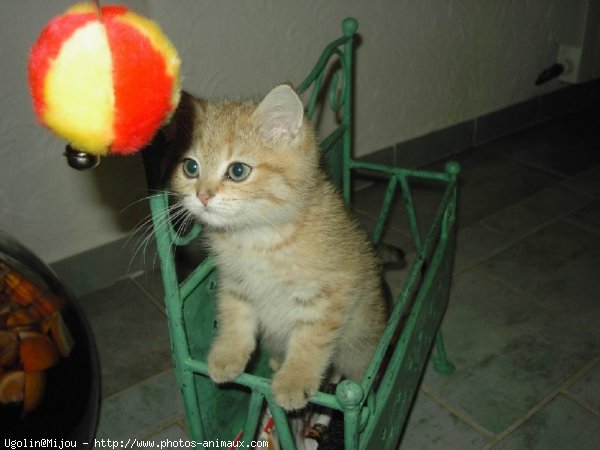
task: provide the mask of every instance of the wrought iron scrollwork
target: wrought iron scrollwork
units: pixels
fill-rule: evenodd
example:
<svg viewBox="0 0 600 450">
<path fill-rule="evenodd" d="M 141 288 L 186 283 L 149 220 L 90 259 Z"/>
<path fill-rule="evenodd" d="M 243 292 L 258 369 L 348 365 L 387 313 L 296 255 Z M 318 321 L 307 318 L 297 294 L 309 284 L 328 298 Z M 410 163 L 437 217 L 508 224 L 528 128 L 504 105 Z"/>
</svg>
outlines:
<svg viewBox="0 0 600 450">
<path fill-rule="evenodd" d="M 336 41 L 326 48 L 312 73 L 302 82 L 298 88 L 299 93 L 305 93 L 311 87 L 310 97 L 306 109 L 306 114 L 309 119 L 312 119 L 314 112 L 328 68 L 333 68 L 330 83 L 326 93 L 326 98 L 330 109 L 335 113 L 339 113 L 349 96 L 350 80 L 347 79 L 349 71 L 347 58 L 340 46 L 346 43 L 349 38 L 343 38 Z M 335 66 L 339 64 L 339 68 Z"/>
</svg>

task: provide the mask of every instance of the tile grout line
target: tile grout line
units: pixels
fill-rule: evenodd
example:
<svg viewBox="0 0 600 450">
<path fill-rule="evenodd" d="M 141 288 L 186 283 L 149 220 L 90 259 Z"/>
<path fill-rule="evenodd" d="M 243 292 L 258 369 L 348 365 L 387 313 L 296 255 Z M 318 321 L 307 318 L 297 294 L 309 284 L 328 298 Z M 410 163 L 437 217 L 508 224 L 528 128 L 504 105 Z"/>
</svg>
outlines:
<svg viewBox="0 0 600 450">
<path fill-rule="evenodd" d="M 137 276 L 144 273 L 144 271 L 140 269 L 140 270 L 130 273 L 121 274 L 111 279 L 104 284 L 99 284 L 94 286 L 90 289 L 84 291 L 80 293 L 75 293 L 73 289 L 70 287 L 61 279 L 62 282 L 77 299 L 80 299 L 87 296 L 96 294 L 115 285 L 116 283 L 128 280 L 133 276 Z M 52 270 L 56 273 L 56 271 Z"/>
<path fill-rule="evenodd" d="M 596 417 L 600 419 L 600 412 L 595 409 L 590 405 L 580 398 L 570 392 L 566 390 L 561 390 L 560 394 L 566 397 Z"/>
<path fill-rule="evenodd" d="M 569 180 L 576 178 L 600 166 L 594 166 L 579 173 L 574 175 L 561 174 L 542 167 L 538 167 L 528 163 L 523 162 L 524 165 L 529 165 L 537 169 L 548 170 L 550 174 L 559 176 L 560 178 L 556 183 L 552 184 L 525 197 L 508 206 L 485 217 L 476 222 L 494 231 L 499 232 L 493 228 L 484 224 L 484 221 L 523 203 L 533 198 L 546 190 L 559 187 L 569 191 L 569 192 L 581 195 L 585 197 L 589 198 L 589 202 L 578 208 L 574 208 L 570 213 L 585 206 L 587 206 L 596 198 L 593 194 L 579 190 L 573 188 L 565 185 Z M 498 151 L 499 156 L 515 161 L 510 156 Z M 562 217 L 568 213 L 559 216 Z"/>
<path fill-rule="evenodd" d="M 493 213 L 479 220 L 477 223 L 495 232 L 502 233 L 502 231 L 496 229 L 492 226 L 484 223 L 484 222 L 510 210 L 524 204 L 528 201 L 530 201 L 545 191 L 549 191 L 557 188 L 564 189 L 568 191 L 585 197 L 588 200 L 583 205 L 570 209 L 566 212 L 564 212 L 546 222 L 545 225 L 539 226 L 539 229 L 553 221 L 560 219 L 582 208 L 589 206 L 594 200 L 594 198 L 576 191 L 571 190 L 564 186 L 561 186 L 563 182 L 560 182 L 546 187 L 536 192 L 521 199 L 507 207 Z"/>
<path fill-rule="evenodd" d="M 600 363 L 600 354 L 598 354 L 594 357 L 580 369 L 571 377 L 564 382 L 558 389 L 567 389 L 577 382 L 581 378 L 589 372 L 594 369 L 595 366 Z"/>
<path fill-rule="evenodd" d="M 359 187 L 354 188 L 351 193 L 353 194 L 358 193 L 371 187 L 375 185 L 376 182 L 374 181 L 365 181 L 365 184 Z"/>
<path fill-rule="evenodd" d="M 504 251 L 515 245 L 534 234 L 541 229 L 552 224 L 552 223 L 561 219 L 552 219 L 541 226 L 535 228 L 530 232 L 517 237 L 512 240 L 510 240 L 505 244 L 493 250 L 485 256 L 479 258 L 465 265 L 459 269 L 456 269 L 455 274 L 457 274 L 474 269 L 479 265 L 492 258 Z M 480 222 L 475 224 L 477 224 L 487 229 L 496 233 L 500 232 Z"/>
<path fill-rule="evenodd" d="M 187 414 L 184 412 L 180 417 L 177 423 L 184 432 L 188 437 L 190 436 L 189 427 L 187 420 Z"/>
<path fill-rule="evenodd" d="M 474 268 L 478 265 L 528 238 L 544 228 L 549 226 L 556 222 L 564 221 L 570 224 L 578 226 L 583 229 L 593 232 L 593 234 L 600 234 L 600 231 L 591 229 L 582 225 L 573 222 L 568 219 L 568 216 L 575 212 L 592 204 L 594 200 L 590 199 L 591 200 L 580 206 L 569 210 L 557 216 L 551 218 L 537 226 L 534 227 L 526 233 L 518 236 L 508 241 L 505 245 L 493 250 L 487 255 L 467 264 L 454 272 L 455 275 Z M 488 230 L 503 235 L 507 236 L 502 232 L 485 223 L 489 219 L 531 198 L 537 194 L 534 194 L 514 204 L 509 207 L 490 215 L 471 225 L 478 225 Z"/>
<path fill-rule="evenodd" d="M 568 179 L 572 177 L 567 174 L 558 172 L 552 169 L 536 163 L 530 162 L 518 157 L 512 156 L 503 152 L 498 150 L 499 153 L 504 153 L 506 158 L 513 162 L 521 165 L 525 168 L 538 170 L 539 171 L 559 178 L 557 185 Z"/>
<path fill-rule="evenodd" d="M 561 311 L 558 306 L 548 306 L 544 301 L 539 299 L 536 295 L 512 284 L 502 278 L 498 277 L 482 268 L 472 267 L 471 269 L 480 275 L 485 277 L 491 281 L 500 285 L 522 299 L 544 307 L 555 313 L 559 313 Z M 585 324 L 586 332 L 590 334 L 595 334 L 600 328 L 600 327 Z M 581 325 L 580 320 L 570 314 L 566 316 L 573 324 L 577 324 Z"/>
<path fill-rule="evenodd" d="M 547 190 L 557 188 L 561 188 L 573 193 L 586 197 L 587 201 L 582 205 L 569 210 L 551 218 L 539 225 L 531 229 L 529 232 L 519 236 L 505 245 L 485 256 L 454 271 L 454 274 L 458 274 L 470 269 L 534 234 L 538 231 L 562 219 L 570 223 L 573 223 L 565 218 L 578 210 L 588 206 L 596 200 L 591 194 L 578 191 L 562 185 L 563 183 L 577 176 L 566 177 L 562 175 L 563 179 L 515 202 L 508 206 L 484 217 L 463 229 L 463 230 L 474 225 L 479 225 L 492 232 L 503 234 L 502 232 L 485 223 L 488 220 L 530 200 L 541 193 Z M 394 231 L 398 232 L 405 238 L 412 239 L 412 236 L 408 234 L 403 230 L 391 223 L 387 226 Z M 368 219 L 376 221 L 378 219 L 361 209 L 357 208 L 356 213 L 361 214 Z M 599 235 L 600 232 L 578 224 L 573 224 Z M 500 155 L 506 158 L 506 155 Z"/>
<path fill-rule="evenodd" d="M 476 272 L 476 273 L 485 277 L 489 280 L 494 282 L 500 285 L 508 290 L 514 294 L 522 300 L 526 300 L 535 304 L 539 306 L 543 306 L 550 309 L 552 312 L 556 313 L 560 311 L 558 306 L 549 306 L 541 300 L 534 294 L 527 291 L 508 282 L 501 278 L 496 276 L 492 273 L 480 268 L 475 267 L 471 269 Z M 573 318 L 571 319 L 575 321 L 580 322 Z"/>
<path fill-rule="evenodd" d="M 521 237 L 514 240 L 510 240 L 505 244 L 493 250 L 486 255 L 467 263 L 460 268 L 456 267 L 452 274 L 456 275 L 472 269 L 489 259 L 506 250 L 517 243 L 524 238 L 529 235 Z M 497 213 L 505 210 L 502 210 L 484 218 L 463 229 L 466 230 L 470 227 L 479 226 L 491 232 L 503 235 L 503 233 L 499 232 L 483 222 Z"/>
<path fill-rule="evenodd" d="M 591 233 L 600 236 L 600 229 L 596 229 L 587 225 L 576 222 L 571 219 L 567 218 L 569 217 L 565 217 L 560 220 L 562 220 L 574 226 L 578 227 Z"/>
<path fill-rule="evenodd" d="M 495 446 L 500 443 L 508 437 L 515 431 L 522 426 L 532 417 L 546 406 L 559 395 L 559 392 L 556 390 L 549 395 L 543 399 L 526 413 L 523 417 L 515 422 L 498 435 L 496 436 L 495 440 L 490 442 L 484 446 L 481 450 L 487 450 L 491 449 Z"/>
<path fill-rule="evenodd" d="M 134 284 L 141 292 L 152 305 L 157 308 L 162 315 L 166 317 L 166 312 L 163 304 L 162 306 L 161 306 L 157 299 L 149 292 L 148 292 L 146 288 L 134 278 L 131 278 L 131 280 Z"/>
<path fill-rule="evenodd" d="M 408 239 L 412 244 L 413 238 L 412 234 L 408 233 L 404 230 L 398 227 L 393 224 L 389 223 L 388 227 L 394 231 L 398 233 L 404 238 Z M 354 215 L 355 213 L 354 219 L 357 219 L 356 215 L 359 214 L 370 220 L 377 222 L 378 218 L 374 217 L 370 214 L 359 208 L 353 210 Z M 386 229 L 384 224 L 383 231 L 387 230 Z M 390 218 L 388 215 L 388 219 Z M 391 210 L 390 213 L 391 215 Z"/>
<path fill-rule="evenodd" d="M 546 308 L 555 313 L 560 313 L 560 310 L 558 306 L 548 305 L 537 297 L 536 295 L 514 285 L 499 277 L 498 277 L 482 268 L 472 267 L 471 269 L 477 273 L 502 286 L 513 293 L 517 296 Z M 577 318 L 570 314 L 566 316 L 575 324 L 577 324 L 585 328 L 586 332 L 593 334 L 597 334 L 600 327 L 596 327 L 583 323 Z"/>
<path fill-rule="evenodd" d="M 171 371 L 175 370 L 173 366 L 169 368 L 164 370 L 134 383 L 128 386 L 127 386 L 120 390 L 112 393 L 106 396 L 101 399 L 103 401 L 111 400 L 112 398 L 120 395 L 127 392 L 136 387 L 152 380 Z"/>
<path fill-rule="evenodd" d="M 470 270 L 477 270 L 477 266 L 494 257 L 500 253 L 506 250 L 520 241 L 516 240 L 500 247 L 494 250 L 487 255 L 479 258 L 471 262 L 466 264 L 460 268 L 456 268 L 452 275 L 458 275 Z"/>
<path fill-rule="evenodd" d="M 598 197 L 592 193 L 588 191 L 571 186 L 567 184 L 570 180 L 573 180 L 584 174 L 589 171 L 593 170 L 598 166 L 594 166 L 593 168 L 582 172 L 579 174 L 562 181 L 557 185 L 570 192 L 584 196 L 589 198 L 593 201 L 598 199 Z"/>
<path fill-rule="evenodd" d="M 486 429 L 472 418 L 461 411 L 456 407 L 447 401 L 435 394 L 436 393 L 424 384 L 422 384 L 420 390 L 443 408 L 459 419 L 471 428 L 483 436 L 489 441 L 494 440 L 497 436 Z"/>
<path fill-rule="evenodd" d="M 539 412 L 546 406 L 554 400 L 557 396 L 562 394 L 562 391 L 569 387 L 595 367 L 600 360 L 600 355 L 597 355 L 578 370 L 571 376 L 534 406 L 520 419 L 515 422 L 502 432 L 496 436 L 496 440 L 489 443 L 480 450 L 488 450 L 490 449 L 508 437 L 509 435 L 522 426 L 532 417 Z"/>
<path fill-rule="evenodd" d="M 158 433 L 174 425 L 181 429 L 181 430 L 187 437 L 187 434 L 180 424 L 181 420 L 185 420 L 185 413 L 181 413 L 170 418 L 153 427 L 152 427 L 147 430 L 142 432 L 136 436 L 140 439 L 150 440 L 154 434 Z"/>
</svg>

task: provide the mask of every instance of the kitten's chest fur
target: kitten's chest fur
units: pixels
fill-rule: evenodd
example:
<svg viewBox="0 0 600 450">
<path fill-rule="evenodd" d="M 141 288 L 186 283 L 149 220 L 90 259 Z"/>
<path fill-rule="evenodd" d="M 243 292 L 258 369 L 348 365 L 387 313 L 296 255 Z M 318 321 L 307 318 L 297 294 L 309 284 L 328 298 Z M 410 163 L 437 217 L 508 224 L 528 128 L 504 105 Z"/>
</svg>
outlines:
<svg viewBox="0 0 600 450">
<path fill-rule="evenodd" d="M 260 322 L 287 322 L 292 325 L 299 320 L 311 320 L 319 309 L 314 299 L 318 297 L 322 282 L 314 273 L 314 268 L 310 267 L 311 259 L 302 250 L 304 236 L 299 235 L 298 224 L 289 224 L 275 228 L 267 226 L 213 238 L 213 248 L 227 288 L 235 291 L 246 298 L 256 309 Z M 306 308 L 309 303 L 312 308 Z"/>
</svg>

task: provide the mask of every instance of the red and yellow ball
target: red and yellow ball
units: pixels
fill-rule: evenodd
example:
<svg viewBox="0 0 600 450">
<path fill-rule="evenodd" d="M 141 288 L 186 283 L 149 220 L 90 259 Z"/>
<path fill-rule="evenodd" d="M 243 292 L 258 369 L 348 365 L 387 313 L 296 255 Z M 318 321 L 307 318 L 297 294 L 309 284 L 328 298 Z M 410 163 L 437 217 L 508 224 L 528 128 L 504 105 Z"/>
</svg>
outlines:
<svg viewBox="0 0 600 450">
<path fill-rule="evenodd" d="M 175 48 L 163 34 L 156 23 L 121 6 L 104 6 L 99 10 L 92 4 L 81 3 L 71 8 L 48 23 L 31 49 L 28 69 L 30 88 L 35 112 L 40 122 L 78 149 L 96 155 L 133 153 L 145 146 L 163 124 L 168 121 L 179 101 L 180 91 L 179 69 L 180 61 Z"/>
</svg>

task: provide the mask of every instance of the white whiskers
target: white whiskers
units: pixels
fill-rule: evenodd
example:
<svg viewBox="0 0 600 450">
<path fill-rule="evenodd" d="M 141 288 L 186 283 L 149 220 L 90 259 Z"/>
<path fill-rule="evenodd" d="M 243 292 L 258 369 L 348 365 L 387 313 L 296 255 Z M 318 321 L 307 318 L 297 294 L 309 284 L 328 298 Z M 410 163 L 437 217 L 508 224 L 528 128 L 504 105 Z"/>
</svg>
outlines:
<svg viewBox="0 0 600 450">
<path fill-rule="evenodd" d="M 143 266 L 146 265 L 147 250 L 152 243 L 156 232 L 161 233 L 172 226 L 174 233 L 170 233 L 170 246 L 172 247 L 176 244 L 177 236 L 182 234 L 194 220 L 193 215 L 183 207 L 181 200 L 177 200 L 154 216 L 151 213 L 140 221 L 131 233 L 130 238 L 126 241 L 125 246 L 129 244 L 132 239 L 136 236 L 136 240 L 128 268 L 128 272 L 134 261 L 141 254 Z M 150 201 L 153 197 L 166 195 L 168 199 L 176 197 L 173 193 L 160 191 L 138 200 L 134 203 L 145 200 Z M 154 267 L 158 251 L 155 249 L 152 261 L 152 267 Z"/>
</svg>

